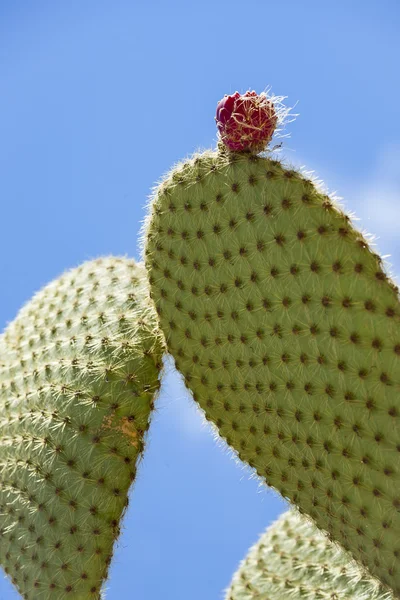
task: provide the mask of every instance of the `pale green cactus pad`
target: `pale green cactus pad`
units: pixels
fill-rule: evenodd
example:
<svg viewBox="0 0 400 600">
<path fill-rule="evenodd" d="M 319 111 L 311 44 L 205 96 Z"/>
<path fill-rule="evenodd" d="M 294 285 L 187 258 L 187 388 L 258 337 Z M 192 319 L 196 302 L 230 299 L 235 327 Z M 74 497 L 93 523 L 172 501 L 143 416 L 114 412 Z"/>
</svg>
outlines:
<svg viewBox="0 0 400 600">
<path fill-rule="evenodd" d="M 149 302 L 143 267 L 128 259 L 105 258 L 86 263 L 68 272 L 38 293 L 20 312 L 0 339 L 0 562 L 24 598 L 31 600 L 97 599 L 107 574 L 121 519 L 128 502 L 128 489 L 134 480 L 156 394 L 158 390 L 163 347 L 155 325 L 154 310 Z"/>
<path fill-rule="evenodd" d="M 393 600 L 394 596 L 367 573 L 340 548 L 327 540 L 315 526 L 294 511 L 288 511 L 267 529 L 258 542 L 249 551 L 233 578 L 230 586 L 224 600 Z"/>
<path fill-rule="evenodd" d="M 168 348 L 194 397 L 229 445 L 274 488 L 299 507 L 383 582 L 400 593 L 400 314 L 398 290 L 386 273 L 381 260 L 371 249 L 365 237 L 353 227 L 350 219 L 305 175 L 265 156 L 235 152 L 207 151 L 178 165 L 155 190 L 144 232 L 144 249 L 151 289 Z"/>
</svg>

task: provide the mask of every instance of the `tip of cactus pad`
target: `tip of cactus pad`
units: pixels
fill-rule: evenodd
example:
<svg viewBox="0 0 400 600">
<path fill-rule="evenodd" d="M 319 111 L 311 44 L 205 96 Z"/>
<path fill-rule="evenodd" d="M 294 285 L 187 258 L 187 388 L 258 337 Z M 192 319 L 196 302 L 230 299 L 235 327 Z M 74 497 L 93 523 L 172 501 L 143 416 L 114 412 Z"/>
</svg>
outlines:
<svg viewBox="0 0 400 600">
<path fill-rule="evenodd" d="M 243 95 L 236 92 L 232 95 L 226 95 L 218 102 L 215 119 L 221 140 L 230 151 L 250 151 L 258 153 L 264 150 L 272 138 L 278 122 L 278 116 L 272 99 L 264 92 L 258 94 L 254 91 L 248 91 Z"/>
</svg>

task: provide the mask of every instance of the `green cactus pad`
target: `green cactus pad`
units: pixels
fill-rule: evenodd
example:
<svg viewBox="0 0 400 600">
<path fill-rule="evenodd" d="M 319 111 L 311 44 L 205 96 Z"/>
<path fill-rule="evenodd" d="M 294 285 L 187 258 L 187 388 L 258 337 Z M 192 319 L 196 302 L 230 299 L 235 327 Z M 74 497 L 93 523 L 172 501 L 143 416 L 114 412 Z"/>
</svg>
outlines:
<svg viewBox="0 0 400 600">
<path fill-rule="evenodd" d="M 0 338 L 0 562 L 24 598 L 31 600 L 98 599 L 111 561 L 113 545 L 119 534 L 119 524 L 128 502 L 128 489 L 135 478 L 137 463 L 144 449 L 144 440 L 159 384 L 158 379 L 163 348 L 155 326 L 154 311 L 149 302 L 143 267 L 128 259 L 106 258 L 85 263 L 48 285 L 25 306 Z"/>
<path fill-rule="evenodd" d="M 327 540 L 315 526 L 294 511 L 288 511 L 266 530 L 256 545 L 253 546 L 235 574 L 226 595 L 225 600 L 310 600 L 393 600 L 393 595 L 384 589 L 376 580 L 372 578 L 340 548 Z"/>
<path fill-rule="evenodd" d="M 386 274 L 381 261 L 336 203 L 305 175 L 263 155 L 208 151 L 178 165 L 155 190 L 144 231 L 144 253 L 154 300 L 168 348 L 194 397 L 226 441 L 265 481 L 298 506 L 376 576 L 400 593 L 400 308 L 397 288 Z"/>
</svg>

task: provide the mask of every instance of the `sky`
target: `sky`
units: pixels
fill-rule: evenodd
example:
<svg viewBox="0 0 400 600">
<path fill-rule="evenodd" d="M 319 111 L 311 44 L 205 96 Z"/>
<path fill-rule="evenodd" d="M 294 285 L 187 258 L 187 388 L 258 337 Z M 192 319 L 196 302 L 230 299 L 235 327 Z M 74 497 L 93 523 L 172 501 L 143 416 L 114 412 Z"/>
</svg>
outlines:
<svg viewBox="0 0 400 600">
<path fill-rule="evenodd" d="M 286 128 L 281 155 L 284 162 L 314 170 L 330 190 L 342 197 L 345 209 L 359 218 L 357 227 L 376 235 L 376 250 L 391 264 L 393 275 L 400 274 L 400 237 L 398 233 L 400 186 L 400 81 L 397 75 L 400 56 L 400 6 L 396 0 L 284 0 L 254 0 L 250 3 L 228 0 L 177 1 L 83 0 L 53 1 L 0 0 L 0 330 L 6 325 L 37 290 L 66 270 L 88 259 L 111 254 L 140 258 L 138 238 L 150 189 L 173 164 L 196 150 L 216 146 L 214 115 L 217 102 L 224 94 L 269 88 L 299 115 Z M 262 485 L 214 436 L 186 390 L 170 359 L 166 359 L 166 372 L 149 435 L 146 452 L 130 500 L 106 588 L 106 599 L 220 600 L 239 562 L 267 525 L 288 507 L 275 493 Z M 19 599 L 9 582 L 0 575 L 0 600 Z"/>
</svg>

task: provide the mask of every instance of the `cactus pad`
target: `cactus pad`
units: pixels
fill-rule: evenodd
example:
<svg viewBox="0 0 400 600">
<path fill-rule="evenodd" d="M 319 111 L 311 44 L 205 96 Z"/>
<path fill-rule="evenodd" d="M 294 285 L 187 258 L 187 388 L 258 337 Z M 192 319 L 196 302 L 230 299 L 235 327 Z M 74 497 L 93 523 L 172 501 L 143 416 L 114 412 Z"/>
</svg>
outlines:
<svg viewBox="0 0 400 600">
<path fill-rule="evenodd" d="M 329 541 L 306 519 L 293 511 L 288 511 L 281 516 L 261 537 L 257 544 L 253 546 L 235 574 L 224 600 L 310 600 L 392 600 L 394 596 L 367 574 L 341 549 Z"/>
<path fill-rule="evenodd" d="M 265 481 L 312 518 L 320 529 L 324 530 L 384 582 L 400 593 L 400 311 L 398 291 L 363 235 L 353 227 L 351 221 L 321 189 L 305 175 L 269 157 L 248 152 L 231 152 L 221 149 L 198 154 L 175 167 L 156 188 L 144 232 L 144 252 L 153 296 L 168 348 L 194 397 L 226 441 Z"/>
<path fill-rule="evenodd" d="M 149 303 L 143 267 L 131 260 L 108 258 L 88 262 L 49 284 L 26 305 L 0 338 L 0 562 L 24 598 L 31 600 L 98 599 L 111 560 L 113 544 L 118 536 L 120 520 L 128 503 L 128 489 L 135 478 L 137 462 L 143 451 L 145 436 L 159 383 L 158 379 L 163 348 L 155 327 L 154 310 Z"/>
</svg>

